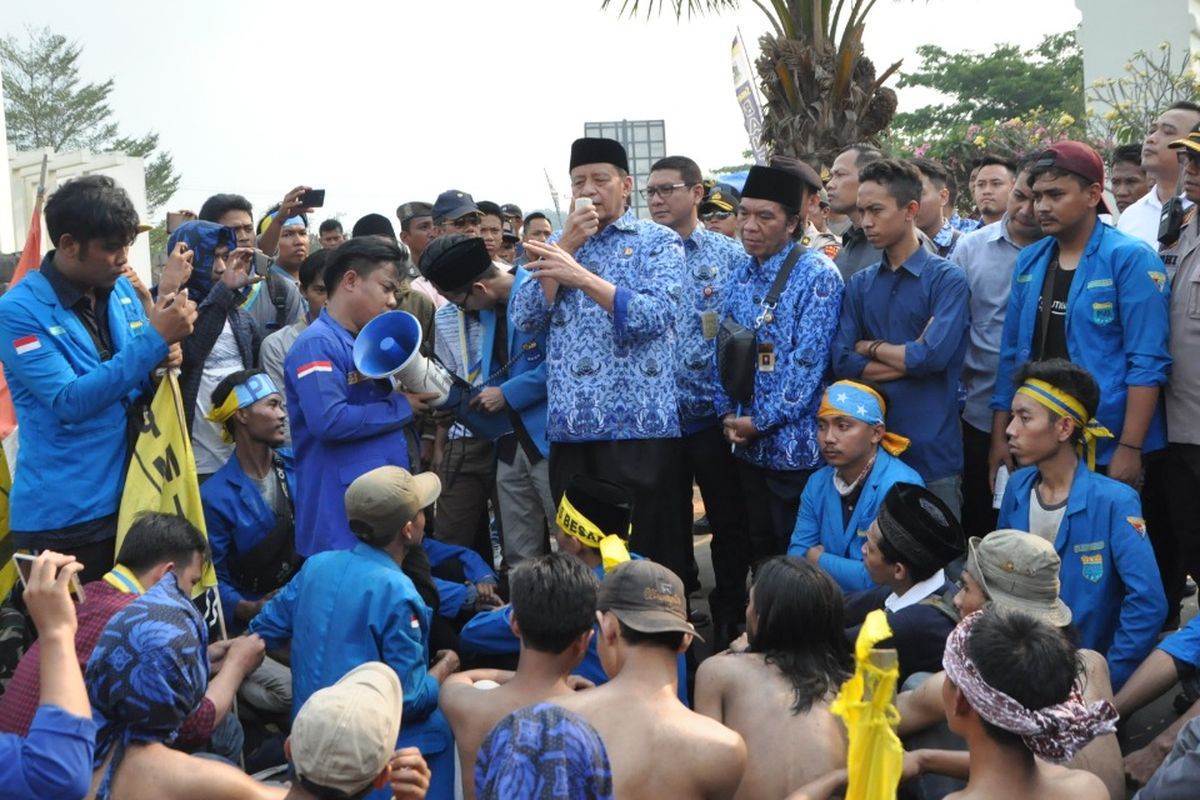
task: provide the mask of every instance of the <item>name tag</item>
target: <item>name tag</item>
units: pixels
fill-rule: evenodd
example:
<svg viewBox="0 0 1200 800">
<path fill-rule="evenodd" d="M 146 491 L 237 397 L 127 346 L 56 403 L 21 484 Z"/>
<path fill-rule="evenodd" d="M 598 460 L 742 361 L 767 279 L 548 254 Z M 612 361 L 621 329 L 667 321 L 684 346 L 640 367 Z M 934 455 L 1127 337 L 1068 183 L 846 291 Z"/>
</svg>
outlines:
<svg viewBox="0 0 1200 800">
<path fill-rule="evenodd" d="M 774 372 L 776 363 L 776 357 L 773 344 L 769 343 L 759 343 L 757 350 L 757 357 L 758 371 L 764 373 L 769 373 Z"/>
</svg>

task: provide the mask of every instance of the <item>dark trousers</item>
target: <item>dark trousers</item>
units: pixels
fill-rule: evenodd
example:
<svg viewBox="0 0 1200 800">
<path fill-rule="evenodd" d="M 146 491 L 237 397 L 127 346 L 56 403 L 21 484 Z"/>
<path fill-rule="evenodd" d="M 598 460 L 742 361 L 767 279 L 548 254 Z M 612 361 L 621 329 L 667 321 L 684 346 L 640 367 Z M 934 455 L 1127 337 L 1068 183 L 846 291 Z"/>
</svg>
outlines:
<svg viewBox="0 0 1200 800">
<path fill-rule="evenodd" d="M 551 444 L 549 463 L 551 489 L 557 504 L 572 477 L 580 474 L 621 484 L 630 491 L 634 499 L 631 550 L 667 567 L 683 580 L 691 563 L 692 549 L 690 525 L 683 526 L 680 514 L 680 445 L 678 439 L 647 439 Z"/>
<path fill-rule="evenodd" d="M 1168 619 L 1178 617 L 1182 601 L 1187 569 L 1181 558 L 1183 544 L 1180 532 L 1187 528 L 1177 528 L 1170 509 L 1168 481 L 1170 456 L 1167 450 L 1143 455 L 1144 482 L 1140 494 L 1140 501 L 1148 537 L 1153 548 L 1168 608 Z M 1108 466 L 1097 466 L 1096 471 L 1108 475 Z M 1185 491 L 1197 491 L 1197 483 Z"/>
<path fill-rule="evenodd" d="M 680 472 L 681 522 L 690 531 L 692 523 L 691 487 L 693 479 L 699 487 L 712 534 L 711 551 L 715 582 L 715 587 L 708 597 L 714 614 L 724 614 L 738 622 L 744 614 L 747 598 L 746 578 L 750 564 L 750 553 L 746 514 L 738 477 L 737 464 L 719 424 L 684 437 L 681 441 L 683 467 Z"/>
<path fill-rule="evenodd" d="M 1176 568 L 1172 573 L 1172 580 L 1182 585 L 1188 575 L 1200 581 L 1200 445 L 1172 443 L 1168 448 L 1163 472 L 1170 530 L 1177 547 Z M 1169 609 L 1173 615 L 1176 606 L 1169 604 L 1178 601 L 1168 593 Z M 1154 532 L 1147 519 L 1147 527 L 1153 542 Z M 1146 481 L 1148 486 L 1151 478 L 1148 473 Z M 1167 573 L 1163 574 L 1165 584 L 1167 580 Z"/>
<path fill-rule="evenodd" d="M 991 440 L 990 434 L 978 430 L 964 420 L 961 424 L 964 460 L 962 487 L 963 504 L 962 525 L 967 537 L 983 537 L 996 529 L 998 511 L 993 508 L 993 494 L 989 485 L 988 462 Z"/>
<path fill-rule="evenodd" d="M 753 566 L 770 557 L 786 553 L 798 513 L 801 494 L 813 470 L 775 470 L 760 467 L 738 460 L 738 469 L 745 505 L 750 547 L 750 559 Z"/>
</svg>

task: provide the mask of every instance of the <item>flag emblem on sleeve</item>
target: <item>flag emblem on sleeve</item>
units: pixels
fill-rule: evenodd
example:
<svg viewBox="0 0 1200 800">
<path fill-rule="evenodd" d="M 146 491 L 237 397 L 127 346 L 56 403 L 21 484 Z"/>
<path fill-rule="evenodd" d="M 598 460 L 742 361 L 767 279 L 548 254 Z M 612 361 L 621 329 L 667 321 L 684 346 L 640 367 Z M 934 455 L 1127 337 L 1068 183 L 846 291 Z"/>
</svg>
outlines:
<svg viewBox="0 0 1200 800">
<path fill-rule="evenodd" d="M 25 337 L 19 338 L 13 341 L 13 347 L 18 354 L 24 354 L 38 349 L 42 346 L 36 335 L 30 335 Z"/>
<path fill-rule="evenodd" d="M 296 372 L 297 378 L 303 378 L 311 374 L 321 372 L 332 373 L 332 365 L 330 361 L 313 361 L 298 367 Z"/>
<path fill-rule="evenodd" d="M 410 628 L 415 629 L 420 629 L 420 622 L 417 615 L 413 613 L 410 623 Z"/>
</svg>

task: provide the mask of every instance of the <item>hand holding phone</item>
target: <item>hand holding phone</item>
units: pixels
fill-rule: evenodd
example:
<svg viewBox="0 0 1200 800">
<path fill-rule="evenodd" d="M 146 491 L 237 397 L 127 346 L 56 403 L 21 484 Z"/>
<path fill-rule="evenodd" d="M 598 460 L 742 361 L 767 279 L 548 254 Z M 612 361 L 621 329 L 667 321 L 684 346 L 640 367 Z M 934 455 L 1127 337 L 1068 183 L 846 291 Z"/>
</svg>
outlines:
<svg viewBox="0 0 1200 800">
<path fill-rule="evenodd" d="M 74 557 L 50 551 L 44 551 L 37 557 L 21 553 L 14 555 L 14 562 L 24 589 L 23 598 L 39 634 L 43 638 L 63 637 L 73 639 L 77 626 L 77 617 L 74 604 L 83 602 L 83 591 L 77 574 L 84 568 Z"/>
<path fill-rule="evenodd" d="M 300 205 L 308 209 L 323 207 L 325 200 L 325 189 L 308 189 L 299 197 Z"/>
</svg>

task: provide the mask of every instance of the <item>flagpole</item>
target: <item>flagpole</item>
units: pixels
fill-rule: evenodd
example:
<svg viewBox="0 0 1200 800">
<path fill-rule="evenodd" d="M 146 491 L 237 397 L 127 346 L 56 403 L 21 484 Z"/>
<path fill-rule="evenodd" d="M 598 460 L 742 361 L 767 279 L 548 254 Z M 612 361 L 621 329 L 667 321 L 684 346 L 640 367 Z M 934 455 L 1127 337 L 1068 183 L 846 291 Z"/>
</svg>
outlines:
<svg viewBox="0 0 1200 800">
<path fill-rule="evenodd" d="M 48 168 L 48 153 L 44 153 L 41 167 L 39 180 L 37 188 L 37 201 L 39 208 L 45 196 L 45 187 Z"/>
<path fill-rule="evenodd" d="M 543 169 L 548 184 L 557 217 L 561 220 L 562 216 L 559 199 L 559 195 L 553 184 L 546 168 Z"/>
<path fill-rule="evenodd" d="M 736 34 L 741 47 L 742 53 L 748 68 L 747 77 L 752 90 L 754 93 L 760 108 L 764 106 L 763 100 L 760 93 L 758 83 L 755 77 L 756 73 L 754 65 L 750 58 L 748 50 L 746 46 L 739 25 L 736 29 Z"/>
</svg>

